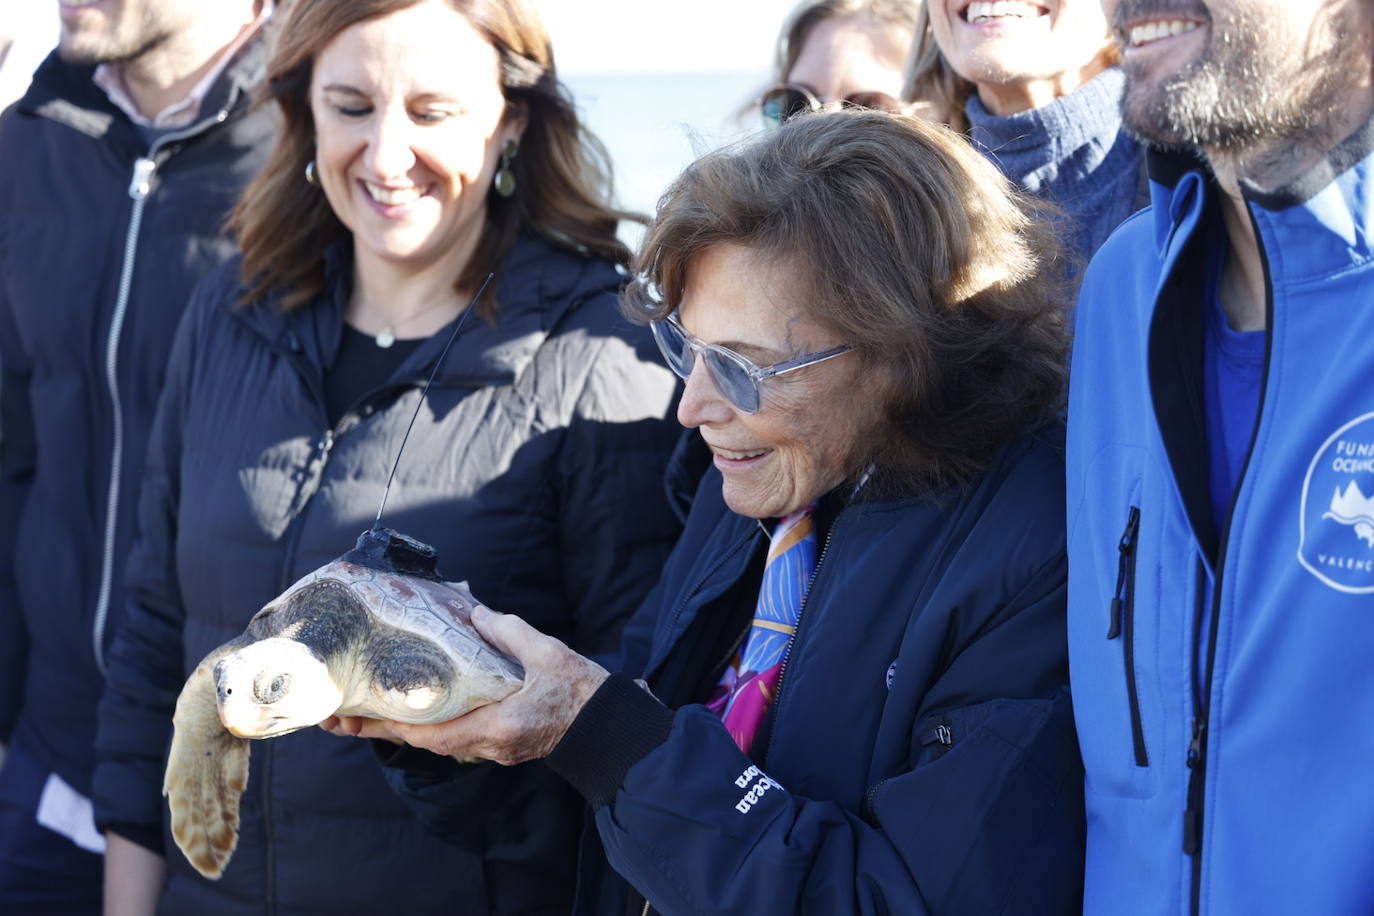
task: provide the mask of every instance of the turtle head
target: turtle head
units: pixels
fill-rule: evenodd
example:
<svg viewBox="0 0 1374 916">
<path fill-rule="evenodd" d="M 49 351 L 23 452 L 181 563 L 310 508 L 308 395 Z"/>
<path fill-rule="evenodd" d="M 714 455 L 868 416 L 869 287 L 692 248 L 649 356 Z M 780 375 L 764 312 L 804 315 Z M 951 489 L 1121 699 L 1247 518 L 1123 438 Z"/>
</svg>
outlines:
<svg viewBox="0 0 1374 916">
<path fill-rule="evenodd" d="M 220 721 L 229 732 L 241 738 L 261 738 L 274 737 L 317 724 L 335 712 L 341 705 L 343 697 L 327 666 L 302 643 L 289 638 L 273 637 L 252 643 L 220 660 L 215 666 L 216 697 Z"/>
</svg>

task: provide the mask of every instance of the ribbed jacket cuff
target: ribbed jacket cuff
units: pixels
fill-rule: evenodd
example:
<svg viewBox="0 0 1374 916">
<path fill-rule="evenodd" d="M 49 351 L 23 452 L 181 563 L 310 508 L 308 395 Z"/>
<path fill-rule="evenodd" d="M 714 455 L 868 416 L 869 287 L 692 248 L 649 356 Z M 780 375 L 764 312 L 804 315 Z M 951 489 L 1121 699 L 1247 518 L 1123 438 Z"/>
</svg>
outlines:
<svg viewBox="0 0 1374 916">
<path fill-rule="evenodd" d="M 638 761 L 666 741 L 672 729 L 674 714 L 626 674 L 612 674 L 585 705 L 560 742 L 546 759 L 546 764 L 571 784 L 595 809 L 612 802 L 628 772 Z"/>
</svg>

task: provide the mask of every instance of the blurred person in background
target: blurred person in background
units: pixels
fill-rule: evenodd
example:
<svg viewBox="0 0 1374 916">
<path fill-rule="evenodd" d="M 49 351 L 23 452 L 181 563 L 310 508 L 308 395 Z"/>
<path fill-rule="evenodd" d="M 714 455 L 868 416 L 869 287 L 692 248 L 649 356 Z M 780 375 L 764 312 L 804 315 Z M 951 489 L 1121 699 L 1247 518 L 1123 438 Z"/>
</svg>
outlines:
<svg viewBox="0 0 1374 916">
<path fill-rule="evenodd" d="M 579 914 L 1079 913 L 1084 835 L 1081 770 L 1067 686 L 1061 401 L 1067 336 L 1061 286 L 1042 265 L 1055 254 L 1050 231 L 1029 214 L 1038 208 L 956 134 L 918 119 L 855 109 L 805 116 L 694 163 L 667 191 L 637 261 L 626 312 L 651 321 L 665 361 L 687 381 L 677 418 L 711 449 L 712 465 L 695 494 L 683 536 L 626 633 L 617 675 L 513 614 L 474 613 L 478 629 L 524 664 L 525 686 L 507 699 L 437 726 L 408 726 L 354 718 L 324 723 L 341 734 L 392 735 L 441 753 L 515 763 L 538 757 L 578 789 L 595 813 L 580 856 Z M 461 829 L 467 810 L 462 780 L 409 772 L 402 788 L 417 814 L 440 830 Z"/>
<path fill-rule="evenodd" d="M 242 632 L 250 617 L 294 581 L 349 549 L 376 513 L 408 424 L 420 407 L 390 493 L 385 523 L 437 548 L 442 569 L 494 605 L 521 608 L 531 623 L 595 657 L 615 653 L 622 623 L 652 586 L 678 530 L 663 494 L 662 474 L 677 428 L 668 420 L 677 380 L 657 361 L 650 333 L 621 317 L 616 303 L 629 253 L 618 239 L 601 146 L 583 129 L 559 80 L 543 24 L 522 0 L 294 0 L 284 11 L 266 73 L 282 128 L 272 157 L 235 212 L 232 226 L 244 258 L 210 275 L 196 292 L 174 349 L 152 439 L 136 544 L 128 568 L 130 607 L 111 652 L 95 782 L 96 822 L 111 835 L 110 872 L 127 876 L 129 912 L 210 913 L 448 914 L 567 913 L 585 805 L 541 763 L 515 768 L 471 766 L 452 846 L 431 834 L 396 800 L 370 748 L 314 729 L 254 744 L 237 849 L 218 882 L 200 876 L 165 833 L 162 778 L 175 698 L 187 676 L 209 651 Z M 464 322 L 427 395 L 420 391 L 459 321 Z M 421 753 L 421 766 L 458 770 L 455 761 Z M 463 315 L 491 271 L 496 276 L 471 315 Z"/>
<path fill-rule="evenodd" d="M 101 854 L 106 843 L 94 827 L 90 801 L 97 708 L 109 640 L 126 601 L 123 575 L 149 431 L 174 332 L 196 280 L 234 252 L 221 230 L 224 217 L 267 155 L 271 115 L 250 111 L 250 94 L 261 80 L 264 49 L 260 34 L 272 4 L 266 0 L 105 0 L 52 6 L 60 16 L 59 48 L 40 67 L 25 95 L 0 118 L 0 484 L 0 740 L 10 748 L 0 775 L 0 911 L 8 913 L 96 913 L 101 907 Z"/>
<path fill-rule="evenodd" d="M 779 34 L 774 65 L 774 84 L 763 92 L 757 104 L 765 127 L 773 128 L 799 113 L 818 110 L 829 102 L 896 112 L 907 106 L 900 100 L 903 62 L 913 38 L 919 3 L 912 0 L 805 0 L 790 13 Z"/>
<path fill-rule="evenodd" d="M 927 0 L 922 5 L 902 90 L 910 98 L 944 98 L 955 104 L 948 122 L 960 129 L 1017 185 L 1054 203 L 1065 212 L 1060 232 L 1066 247 L 1068 277 L 1078 277 L 1087 261 L 1116 226 L 1148 202 L 1141 145 L 1123 129 L 1119 107 L 1123 84 L 1117 51 L 1098 0 Z"/>
</svg>

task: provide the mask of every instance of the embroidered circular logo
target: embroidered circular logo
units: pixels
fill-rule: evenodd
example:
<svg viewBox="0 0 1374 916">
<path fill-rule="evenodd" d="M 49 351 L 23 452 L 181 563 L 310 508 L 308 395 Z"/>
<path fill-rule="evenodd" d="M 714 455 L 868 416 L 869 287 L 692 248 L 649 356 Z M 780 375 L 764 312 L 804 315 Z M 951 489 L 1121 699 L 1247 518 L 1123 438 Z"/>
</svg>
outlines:
<svg viewBox="0 0 1374 916">
<path fill-rule="evenodd" d="M 1374 593 L 1374 412 L 1357 418 L 1342 426 L 1325 441 L 1312 460 L 1304 480 L 1301 506 L 1299 559 L 1303 566 L 1326 585 L 1346 593 Z"/>
<path fill-rule="evenodd" d="M 894 660 L 890 665 L 887 670 L 885 679 L 887 688 L 890 692 L 894 681 L 897 669 L 897 660 Z"/>
</svg>

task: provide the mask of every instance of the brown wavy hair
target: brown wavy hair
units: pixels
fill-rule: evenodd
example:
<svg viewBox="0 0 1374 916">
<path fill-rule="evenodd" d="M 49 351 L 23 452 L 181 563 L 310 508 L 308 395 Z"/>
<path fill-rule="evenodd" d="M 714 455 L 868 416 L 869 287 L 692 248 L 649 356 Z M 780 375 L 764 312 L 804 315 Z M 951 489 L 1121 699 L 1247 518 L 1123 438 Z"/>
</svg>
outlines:
<svg viewBox="0 0 1374 916">
<path fill-rule="evenodd" d="M 516 193 L 508 199 L 488 191 L 485 225 L 476 249 L 454 284 L 457 289 L 473 289 L 502 261 L 523 229 L 530 229 L 566 247 L 628 265 L 632 254 L 615 235 L 619 220 L 643 221 L 643 217 L 611 207 L 610 159 L 599 141 L 580 123 L 569 93 L 557 78 L 551 44 L 540 20 L 526 0 L 444 0 L 490 42 L 498 53 L 502 91 L 509 108 L 524 108 L 528 122 L 512 165 L 516 180 Z M 324 251 L 349 234 L 319 189 L 304 181 L 303 171 L 314 154 L 314 126 L 309 96 L 314 59 L 337 34 L 354 24 L 412 7 L 426 0 L 291 0 L 274 29 L 263 102 L 274 102 L 282 115 L 277 140 L 267 164 L 250 184 L 228 221 L 243 253 L 244 302 L 276 292 L 281 310 L 298 309 L 322 289 Z M 490 292 L 478 307 L 487 318 L 493 317 L 496 303 Z"/>
<path fill-rule="evenodd" d="M 957 133 L 939 124 L 876 111 L 838 110 L 797 117 L 776 130 L 708 155 L 688 167 L 666 191 L 645 239 L 622 303 L 626 315 L 641 320 L 661 319 L 680 307 L 691 263 L 714 245 L 741 244 L 797 284 L 786 291 L 788 300 L 801 302 L 806 315 L 857 350 L 887 419 L 851 458 L 854 478 L 875 466 L 866 494 L 920 493 L 971 479 L 1011 438 L 1053 419 L 1063 406 L 1068 342 L 1066 299 L 1057 244 L 1042 204 L 1019 192 Z"/>
</svg>

